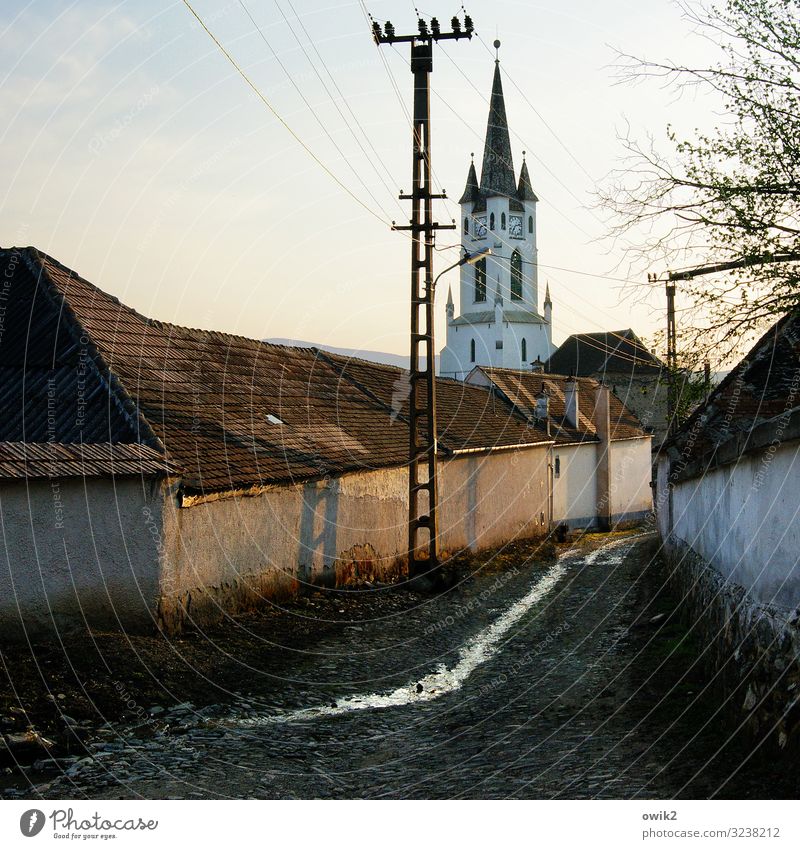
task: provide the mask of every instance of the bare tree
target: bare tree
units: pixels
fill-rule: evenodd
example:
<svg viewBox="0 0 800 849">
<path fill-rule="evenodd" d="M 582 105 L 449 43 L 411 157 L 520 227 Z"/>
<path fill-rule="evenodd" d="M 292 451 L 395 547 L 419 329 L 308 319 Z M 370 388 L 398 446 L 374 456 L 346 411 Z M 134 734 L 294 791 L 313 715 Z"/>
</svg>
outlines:
<svg viewBox="0 0 800 849">
<path fill-rule="evenodd" d="M 601 194 L 601 203 L 615 214 L 615 233 L 630 242 L 633 232 L 648 234 L 628 248 L 633 262 L 675 267 L 689 263 L 751 259 L 752 263 L 743 269 L 682 282 L 678 290 L 686 307 L 679 319 L 683 346 L 717 364 L 726 360 L 745 342 L 777 316 L 800 305 L 800 262 L 768 262 L 775 254 L 800 254 L 800 0 L 722 0 L 718 6 L 681 0 L 682 14 L 719 50 L 719 60 L 705 67 L 653 62 L 622 54 L 623 76 L 633 80 L 654 79 L 677 89 L 694 85 L 720 98 L 727 113 L 714 129 L 685 139 L 667 127 L 667 155 L 650 139 L 645 143 L 625 137 L 626 162 Z"/>
</svg>

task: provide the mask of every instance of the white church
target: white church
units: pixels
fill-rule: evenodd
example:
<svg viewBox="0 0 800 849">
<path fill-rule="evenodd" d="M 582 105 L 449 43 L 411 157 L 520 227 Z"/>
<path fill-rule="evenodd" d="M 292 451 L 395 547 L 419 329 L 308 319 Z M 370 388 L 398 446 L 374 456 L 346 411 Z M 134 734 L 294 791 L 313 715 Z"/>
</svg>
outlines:
<svg viewBox="0 0 800 849">
<path fill-rule="evenodd" d="M 490 249 L 491 255 L 475 264 L 461 266 L 459 313 L 456 317 L 452 291 L 448 291 L 446 346 L 441 350 L 440 375 L 462 380 L 478 365 L 528 370 L 535 361 L 546 362 L 553 350 L 551 329 L 552 307 L 548 287 L 543 304 L 543 313 L 539 312 L 536 230 L 536 206 L 538 199 L 533 190 L 524 156 L 518 182 L 515 175 L 498 58 L 496 62 L 480 181 L 472 161 L 465 190 L 460 200 L 461 212 L 462 245 L 467 254 Z"/>
</svg>

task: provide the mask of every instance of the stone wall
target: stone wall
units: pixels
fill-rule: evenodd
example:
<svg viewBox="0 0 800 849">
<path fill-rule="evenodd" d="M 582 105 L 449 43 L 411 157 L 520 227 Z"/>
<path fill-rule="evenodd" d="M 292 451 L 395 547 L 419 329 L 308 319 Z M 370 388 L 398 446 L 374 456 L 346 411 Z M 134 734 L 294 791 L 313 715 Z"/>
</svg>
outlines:
<svg viewBox="0 0 800 849">
<path fill-rule="evenodd" d="M 798 625 L 798 613 L 758 602 L 740 586 L 724 578 L 688 545 L 673 538 L 668 538 L 665 546 L 673 588 L 684 600 L 685 612 L 695 634 L 705 648 L 702 661 L 710 684 L 718 694 L 734 729 L 742 725 L 758 741 L 765 740 L 766 749 L 800 751 L 800 629 Z"/>
</svg>

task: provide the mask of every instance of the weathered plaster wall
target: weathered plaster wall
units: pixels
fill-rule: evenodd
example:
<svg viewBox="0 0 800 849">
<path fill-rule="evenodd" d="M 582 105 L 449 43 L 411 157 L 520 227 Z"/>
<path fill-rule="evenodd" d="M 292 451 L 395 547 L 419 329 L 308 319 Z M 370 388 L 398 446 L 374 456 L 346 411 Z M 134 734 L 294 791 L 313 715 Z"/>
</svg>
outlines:
<svg viewBox="0 0 800 849">
<path fill-rule="evenodd" d="M 165 517 L 166 554 L 163 573 L 161 615 L 165 628 L 178 628 L 185 620 L 219 618 L 224 612 L 291 595 L 307 584 L 344 584 L 356 578 L 387 579 L 397 574 L 404 562 L 407 549 L 407 471 L 401 467 L 347 475 L 327 481 L 270 488 L 255 496 L 220 499 L 182 509 L 171 502 Z M 468 454 L 440 463 L 440 545 L 444 551 L 493 546 L 518 536 L 532 536 L 545 532 L 549 522 L 546 446 L 487 454 Z"/>
<path fill-rule="evenodd" d="M 496 546 L 515 538 L 532 537 L 545 534 L 549 528 L 550 514 L 548 484 L 548 446 L 534 448 L 462 455 L 441 463 L 439 483 L 441 547 L 451 552 L 469 547 L 474 550 Z"/>
<path fill-rule="evenodd" d="M 163 500 L 162 481 L 134 478 L 72 478 L 60 480 L 0 481 L 0 519 L 3 541 L 0 551 L 0 630 L 14 637 L 55 627 L 60 629 L 79 626 L 85 621 L 97 626 L 118 627 L 134 630 L 151 628 L 155 620 L 159 593 L 159 563 Z"/>
<path fill-rule="evenodd" d="M 725 577 L 743 588 L 758 601 L 793 608 L 800 605 L 800 504 L 797 482 L 800 478 L 800 443 L 795 442 L 740 458 L 738 462 L 709 471 L 701 477 L 676 483 L 673 492 L 673 534 L 699 554 Z"/>
<path fill-rule="evenodd" d="M 553 478 L 553 523 L 564 523 L 573 528 L 594 526 L 596 524 L 597 488 L 596 477 L 598 445 L 595 441 L 581 445 L 553 447 L 553 462 L 555 468 L 555 459 L 559 458 L 560 475 Z"/>
<path fill-rule="evenodd" d="M 652 511 L 653 503 L 651 485 L 652 462 L 650 437 L 634 439 L 613 441 L 610 448 L 609 479 L 609 493 L 611 508 L 611 520 L 614 525 L 621 522 L 639 520 Z"/>
</svg>

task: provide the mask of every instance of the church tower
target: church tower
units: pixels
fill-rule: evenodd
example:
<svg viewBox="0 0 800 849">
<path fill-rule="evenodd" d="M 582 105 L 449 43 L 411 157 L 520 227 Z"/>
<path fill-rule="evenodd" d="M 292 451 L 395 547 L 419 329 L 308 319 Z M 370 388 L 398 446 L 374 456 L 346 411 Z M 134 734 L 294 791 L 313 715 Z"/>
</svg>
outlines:
<svg viewBox="0 0 800 849">
<path fill-rule="evenodd" d="M 462 245 L 465 252 L 474 253 L 490 247 L 492 255 L 475 264 L 461 266 L 459 313 L 456 317 L 452 296 L 447 301 L 447 344 L 441 352 L 440 371 L 441 376 L 463 379 L 477 365 L 527 369 L 537 358 L 546 361 L 552 352 L 551 316 L 552 308 L 548 290 L 544 315 L 539 313 L 536 230 L 536 207 L 538 199 L 532 187 L 524 151 L 519 180 L 515 179 L 511 146 L 498 57 L 495 66 L 480 181 L 477 176 L 474 160 L 470 163 L 465 190 L 460 200 Z"/>
</svg>

